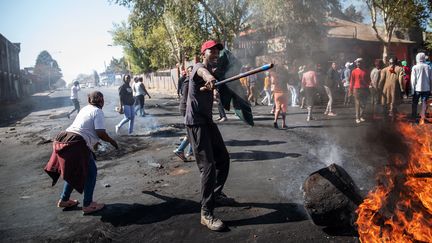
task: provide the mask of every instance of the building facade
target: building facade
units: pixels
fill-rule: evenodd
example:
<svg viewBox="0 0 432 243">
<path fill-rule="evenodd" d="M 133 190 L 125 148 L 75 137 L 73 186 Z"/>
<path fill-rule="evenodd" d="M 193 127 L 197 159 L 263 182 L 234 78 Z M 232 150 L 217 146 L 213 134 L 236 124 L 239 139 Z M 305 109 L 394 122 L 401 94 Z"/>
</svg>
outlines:
<svg viewBox="0 0 432 243">
<path fill-rule="evenodd" d="M 20 50 L 20 43 L 12 43 L 1 34 L 0 35 L 0 102 L 8 102 L 16 100 L 20 98 L 23 94 L 23 89 L 21 81 L 19 56 Z"/>
</svg>

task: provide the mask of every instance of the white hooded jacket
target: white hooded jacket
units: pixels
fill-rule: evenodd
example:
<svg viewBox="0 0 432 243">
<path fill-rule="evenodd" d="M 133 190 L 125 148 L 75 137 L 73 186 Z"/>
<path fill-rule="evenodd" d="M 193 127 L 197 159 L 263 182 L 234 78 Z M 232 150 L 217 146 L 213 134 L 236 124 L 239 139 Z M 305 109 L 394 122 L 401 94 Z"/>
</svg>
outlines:
<svg viewBox="0 0 432 243">
<path fill-rule="evenodd" d="M 416 55 L 416 59 L 417 65 L 413 66 L 411 74 L 411 79 L 412 93 L 414 93 L 414 91 L 420 92 L 431 91 L 432 83 L 432 70 L 430 66 L 425 63 L 425 54 L 423 53 L 419 53 Z"/>
</svg>

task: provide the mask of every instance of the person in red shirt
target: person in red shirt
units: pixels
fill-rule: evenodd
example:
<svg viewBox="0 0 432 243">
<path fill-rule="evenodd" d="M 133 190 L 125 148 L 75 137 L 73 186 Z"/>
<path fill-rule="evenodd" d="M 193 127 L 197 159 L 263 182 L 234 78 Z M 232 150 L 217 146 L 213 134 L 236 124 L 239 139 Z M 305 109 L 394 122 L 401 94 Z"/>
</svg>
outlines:
<svg viewBox="0 0 432 243">
<path fill-rule="evenodd" d="M 354 96 L 355 103 L 356 119 L 356 123 L 364 122 L 365 120 L 363 116 L 366 104 L 366 102 L 369 92 L 368 88 L 370 83 L 369 79 L 366 79 L 366 72 L 363 68 L 363 59 L 358 57 L 355 61 L 356 67 L 352 72 L 350 77 L 350 81 L 349 94 Z"/>
</svg>

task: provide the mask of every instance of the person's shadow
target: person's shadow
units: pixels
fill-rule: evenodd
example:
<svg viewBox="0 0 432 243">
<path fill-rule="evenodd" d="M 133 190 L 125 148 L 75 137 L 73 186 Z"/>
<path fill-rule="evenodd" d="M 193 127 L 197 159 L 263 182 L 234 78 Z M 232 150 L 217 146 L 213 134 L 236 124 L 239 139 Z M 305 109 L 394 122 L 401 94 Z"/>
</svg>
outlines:
<svg viewBox="0 0 432 243">
<path fill-rule="evenodd" d="M 101 211 L 92 215 L 97 216 L 101 216 L 101 221 L 109 223 L 116 227 L 121 226 L 125 226 L 137 224 L 149 224 L 164 221 L 176 215 L 191 214 L 199 214 L 201 207 L 200 203 L 191 200 L 175 198 L 161 195 L 152 191 L 143 191 L 143 193 L 162 199 L 164 202 L 153 205 L 131 204 L 109 204 Z M 231 207 L 240 208 L 244 210 L 234 210 L 237 212 L 241 211 L 239 216 L 247 214 L 246 210 L 253 208 L 273 209 L 270 213 L 249 218 L 234 220 L 224 220 L 227 226 L 240 226 L 247 225 L 270 224 L 283 223 L 307 220 L 308 216 L 302 205 L 293 203 L 237 203 Z"/>
<path fill-rule="evenodd" d="M 138 203 L 130 204 L 117 203 L 115 204 L 107 204 L 103 210 L 91 215 L 97 216 L 101 216 L 101 221 L 109 223 L 116 227 L 119 226 L 124 226 L 136 224 L 149 224 L 164 221 L 176 215 L 200 213 L 201 204 L 191 200 L 175 198 L 161 195 L 153 191 L 143 191 L 143 193 L 154 196 L 165 201 L 158 204 L 150 205 L 136 204 Z"/>
<path fill-rule="evenodd" d="M 255 161 L 272 160 L 284 158 L 288 157 L 289 158 L 297 158 L 301 156 L 302 156 L 302 154 L 296 153 L 289 153 L 274 151 L 267 151 L 249 150 L 245 150 L 247 151 L 239 152 L 234 152 L 230 153 L 230 158 L 231 158 L 233 162 L 250 162 Z"/>
</svg>

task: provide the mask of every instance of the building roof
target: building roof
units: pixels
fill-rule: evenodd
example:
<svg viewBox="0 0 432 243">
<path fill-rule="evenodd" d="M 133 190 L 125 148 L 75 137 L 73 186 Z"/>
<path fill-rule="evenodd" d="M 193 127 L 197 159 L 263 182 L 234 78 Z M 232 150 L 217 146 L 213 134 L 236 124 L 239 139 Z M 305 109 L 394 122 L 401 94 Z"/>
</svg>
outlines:
<svg viewBox="0 0 432 243">
<path fill-rule="evenodd" d="M 379 42 L 380 40 L 378 39 L 374 30 L 370 25 L 341 19 L 337 18 L 332 18 L 325 24 L 328 28 L 328 37 L 353 39 L 356 39 L 364 41 L 368 41 Z M 392 43 L 414 43 L 416 42 L 401 38 L 394 33 L 391 40 Z M 378 26 L 377 29 L 383 34 L 383 28 Z"/>
</svg>

